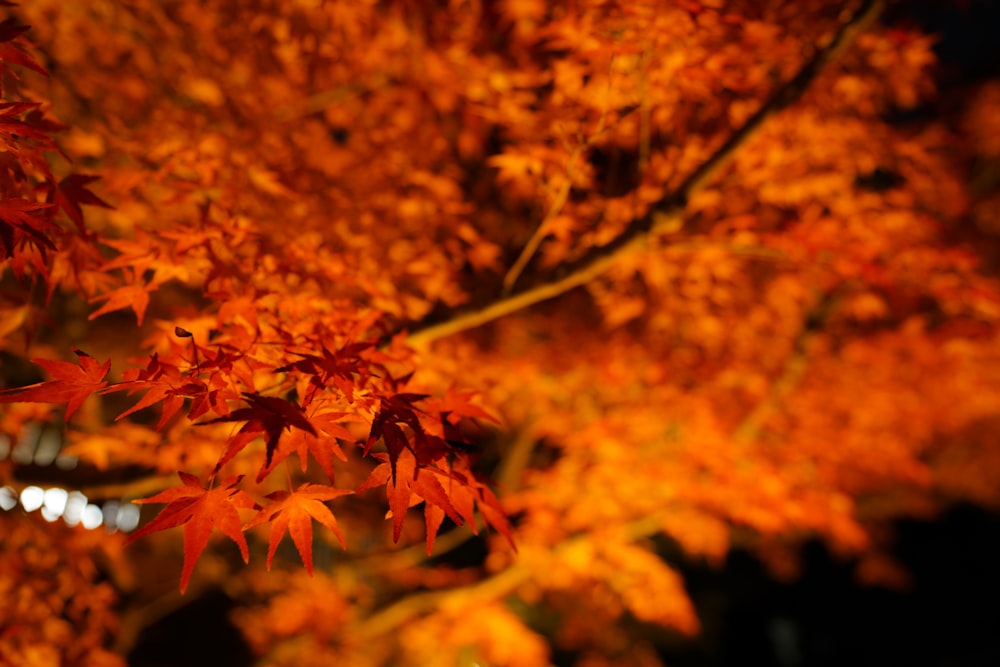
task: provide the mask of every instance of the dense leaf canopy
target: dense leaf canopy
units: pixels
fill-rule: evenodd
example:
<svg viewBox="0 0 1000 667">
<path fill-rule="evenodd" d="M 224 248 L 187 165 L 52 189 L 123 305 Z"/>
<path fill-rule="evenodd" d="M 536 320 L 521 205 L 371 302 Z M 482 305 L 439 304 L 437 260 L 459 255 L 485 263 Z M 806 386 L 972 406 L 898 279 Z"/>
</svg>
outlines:
<svg viewBox="0 0 1000 667">
<path fill-rule="evenodd" d="M 111 665 L 183 590 L 220 586 L 240 604 L 232 617 L 264 665 L 546 665 L 557 649 L 587 665 L 657 665 L 650 627 L 696 634 L 700 623 L 674 564 L 679 553 L 718 565 L 735 544 L 756 551 L 779 577 L 795 575 L 796 545 L 813 536 L 857 562 L 860 579 L 889 586 L 904 576 L 886 554 L 892 518 L 929 515 L 957 499 L 1000 507 L 1000 286 L 998 282 L 1000 84 L 973 84 L 946 105 L 938 93 L 932 35 L 883 18 L 881 2 L 451 0 L 447 2 L 301 0 L 35 0 L 4 8 L 0 32 L 0 439 L 13 454 L 0 463 L 1 582 L 11 602 L 0 613 L 0 664 Z M 141 502 L 146 519 L 130 538 L 46 522 L 7 503 L 33 485 L 57 486 L 100 500 Z M 56 435 L 70 470 L 46 472 L 32 456 L 40 430 Z M 456 555 L 473 539 L 485 555 L 469 564 Z"/>
</svg>

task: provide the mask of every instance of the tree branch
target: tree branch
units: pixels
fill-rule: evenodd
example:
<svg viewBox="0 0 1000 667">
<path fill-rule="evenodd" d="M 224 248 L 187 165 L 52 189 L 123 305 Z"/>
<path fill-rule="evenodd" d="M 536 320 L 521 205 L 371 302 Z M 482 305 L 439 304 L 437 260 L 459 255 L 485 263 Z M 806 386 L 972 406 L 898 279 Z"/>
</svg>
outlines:
<svg viewBox="0 0 1000 667">
<path fill-rule="evenodd" d="M 362 619 L 348 632 L 349 636 L 369 641 L 375 639 L 413 619 L 442 607 L 445 601 L 450 606 L 474 603 L 478 601 L 499 599 L 511 593 L 535 574 L 531 569 L 522 563 L 515 563 L 476 584 L 443 590 L 415 594 L 405 597 Z M 662 531 L 662 523 L 657 517 L 649 516 L 634 520 L 626 526 L 625 535 L 630 541 L 638 541 Z M 583 533 L 569 538 L 553 546 L 555 553 L 562 554 L 589 540 L 595 539 L 593 534 Z"/>
<path fill-rule="evenodd" d="M 579 155 L 605 133 L 608 128 L 606 125 L 608 100 L 610 96 L 614 71 L 614 57 L 612 56 L 608 74 L 608 83 L 605 95 L 605 103 L 596 129 L 584 142 L 573 149 L 567 159 L 565 174 L 566 181 L 556 194 L 552 204 L 543 219 L 539 223 L 513 265 L 505 276 L 503 282 L 503 295 L 509 294 L 523 271 L 536 253 L 548 233 L 546 223 L 560 213 L 568 198 L 572 187 L 574 162 Z M 638 107 L 621 112 L 615 123 L 619 122 L 638 108 Z"/>
<path fill-rule="evenodd" d="M 631 223 L 621 235 L 607 245 L 592 249 L 579 259 L 563 267 L 559 274 L 542 283 L 521 289 L 479 308 L 457 310 L 403 327 L 409 330 L 408 344 L 420 346 L 440 338 L 473 328 L 555 297 L 591 281 L 615 265 L 620 258 L 642 246 L 648 236 L 660 229 L 677 227 L 692 196 L 703 190 L 772 116 L 798 99 L 827 64 L 834 60 L 862 32 L 875 20 L 882 8 L 882 0 L 863 0 L 858 8 L 845 19 L 831 39 L 816 52 L 789 81 L 779 87 L 769 99 L 704 162 L 689 175 L 680 186 L 653 205 L 647 214 Z"/>
</svg>

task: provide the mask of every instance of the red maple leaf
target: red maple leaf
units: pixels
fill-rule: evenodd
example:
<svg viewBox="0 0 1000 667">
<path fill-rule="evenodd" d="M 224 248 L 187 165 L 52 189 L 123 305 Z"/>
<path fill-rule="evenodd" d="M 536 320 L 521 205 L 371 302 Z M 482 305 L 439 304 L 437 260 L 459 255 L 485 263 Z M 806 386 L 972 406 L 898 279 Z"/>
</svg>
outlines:
<svg viewBox="0 0 1000 667">
<path fill-rule="evenodd" d="M 332 482 L 334 478 L 333 460 L 334 456 L 346 462 L 347 458 L 339 444 L 338 439 L 354 442 L 355 438 L 340 422 L 350 418 L 346 412 L 327 412 L 308 416 L 308 420 L 317 429 L 315 434 L 302 429 L 296 429 L 280 440 L 269 464 L 261 468 L 257 479 L 258 483 L 293 452 L 297 453 L 303 473 L 307 468 L 307 458 L 310 453 Z"/>
<path fill-rule="evenodd" d="M 184 525 L 184 561 L 180 585 L 180 592 L 186 591 L 195 564 L 206 547 L 213 528 L 217 528 L 239 546 L 244 562 L 249 560 L 248 545 L 242 531 L 242 524 L 237 508 L 254 509 L 259 507 L 245 492 L 236 487 L 243 476 L 227 478 L 214 488 L 202 486 L 197 477 L 180 471 L 183 486 L 171 488 L 149 498 L 133 500 L 136 504 L 168 503 L 154 519 L 129 537 L 127 544 L 153 532 Z"/>
<path fill-rule="evenodd" d="M 32 116 L 32 122 L 28 122 L 28 115 L 39 110 L 39 104 L 30 102 L 1 102 L 0 107 L 0 139 L 7 145 L 7 149 L 20 157 L 25 157 L 24 147 L 30 147 L 33 152 L 53 150 L 59 150 L 53 140 L 49 135 L 49 129 L 43 124 L 38 123 L 39 115 Z M 17 117 L 22 114 L 26 114 L 25 120 Z M 45 162 L 40 157 L 34 163 Z"/>
<path fill-rule="evenodd" d="M 442 477 L 442 485 L 457 511 L 469 526 L 474 534 L 479 534 L 474 512 L 477 508 L 486 525 L 491 527 L 505 537 L 512 549 L 517 550 L 511 533 L 512 527 L 498 499 L 489 486 L 479 475 L 470 470 L 466 459 L 456 458 L 451 461 L 450 470 L 446 471 L 439 468 L 429 468 L 433 472 Z M 428 530 L 428 555 L 434 543 L 432 534 L 436 533 L 443 520 L 444 513 L 440 508 L 427 504 L 426 509 L 426 518 Z"/>
<path fill-rule="evenodd" d="M 270 570 L 276 549 L 287 530 L 290 535 L 309 574 L 313 574 L 312 548 L 313 532 L 312 521 L 315 520 L 329 528 L 337 537 L 342 547 L 347 548 L 334 515 L 323 502 L 353 492 L 346 489 L 338 489 L 324 485 L 307 483 L 302 485 L 294 492 L 276 491 L 266 497 L 271 500 L 244 529 L 271 522 L 267 567 Z"/>
<path fill-rule="evenodd" d="M 424 465 L 430 464 L 445 454 L 444 442 L 439 438 L 427 436 L 419 416 L 423 412 L 412 404 L 427 398 L 426 394 L 406 393 L 398 393 L 382 399 L 378 410 L 371 424 L 371 428 L 363 451 L 366 456 L 378 441 L 382 440 L 388 453 L 388 462 L 395 479 L 397 461 L 403 450 L 409 450 L 417 459 L 417 463 Z M 409 435 L 403 430 L 402 426 L 408 427 Z"/>
<path fill-rule="evenodd" d="M 84 220 L 81 205 L 90 205 L 109 209 L 114 208 L 99 198 L 85 186 L 99 180 L 100 177 L 80 174 L 71 174 L 60 181 L 49 196 L 50 201 L 64 211 L 82 233 L 85 232 Z"/>
<path fill-rule="evenodd" d="M 32 362 L 42 367 L 54 379 L 27 386 L 8 389 L 0 391 L 0 402 L 7 403 L 18 402 L 67 403 L 66 420 L 70 419 L 88 397 L 108 385 L 104 379 L 110 369 L 110 359 L 102 364 L 86 353 L 74 348 L 74 352 L 79 358 L 79 365 L 68 362 L 33 359 Z"/>
<path fill-rule="evenodd" d="M 0 65 L 10 62 L 26 67 L 47 76 L 47 70 L 19 45 L 14 40 L 28 30 L 29 26 L 18 23 L 15 19 L 9 18 L 0 23 Z"/>
<path fill-rule="evenodd" d="M 283 430 L 290 431 L 293 426 L 314 436 L 319 435 L 300 405 L 278 397 L 265 396 L 255 393 L 245 393 L 244 397 L 251 407 L 237 409 L 227 415 L 201 423 L 205 424 L 212 423 L 246 421 L 237 434 L 231 439 L 216 468 L 217 471 L 230 460 L 259 434 L 263 433 L 266 437 L 266 457 L 265 468 L 269 468 Z"/>
<path fill-rule="evenodd" d="M 29 239 L 40 247 L 55 250 L 56 246 L 49 235 L 59 231 L 59 226 L 52 222 L 51 217 L 40 213 L 49 208 L 49 204 L 29 201 L 22 198 L 8 198 L 0 202 L 0 244 L 2 244 L 4 253 L 0 258 L 6 258 L 13 255 L 15 248 Z M 18 238 L 17 231 L 28 239 Z"/>
<path fill-rule="evenodd" d="M 386 485 L 386 494 L 393 520 L 393 540 L 398 541 L 401 533 L 404 516 L 409 507 L 418 503 L 422 500 L 439 508 L 457 524 L 462 524 L 463 520 L 451 502 L 447 493 L 433 473 L 417 464 L 416 458 L 408 449 L 404 449 L 397 458 L 393 467 L 389 455 L 380 453 L 372 455 L 382 462 L 371 473 L 366 481 L 356 489 L 357 493 L 382 485 Z M 433 544 L 433 536 L 428 525 L 428 550 Z"/>
<path fill-rule="evenodd" d="M 125 391 L 131 396 L 141 391 L 146 391 L 145 395 L 134 405 L 117 416 L 116 421 L 147 407 L 163 402 L 161 417 L 155 429 L 160 430 L 182 407 L 185 397 L 196 398 L 204 394 L 208 391 L 203 382 L 185 376 L 177 366 L 160 360 L 158 354 L 154 352 L 151 356 L 146 368 L 131 368 L 124 371 L 124 381 L 106 388 L 102 393 Z"/>
<path fill-rule="evenodd" d="M 355 342 L 346 345 L 335 352 L 323 347 L 321 356 L 297 353 L 302 359 L 277 369 L 276 372 L 286 372 L 293 369 L 307 375 L 311 375 L 311 385 L 321 389 L 333 384 L 351 400 L 354 390 L 363 384 L 370 374 L 370 360 L 362 359 L 361 355 L 375 347 L 375 342 Z"/>
<path fill-rule="evenodd" d="M 460 391 L 451 386 L 445 393 L 443 397 L 428 397 L 423 400 L 424 411 L 440 413 L 443 420 L 447 420 L 450 424 L 455 425 L 463 418 L 483 419 L 496 424 L 500 423 L 498 419 L 470 401 L 477 393 L 472 391 Z"/>
<path fill-rule="evenodd" d="M 89 315 L 88 319 L 92 320 L 104 314 L 130 307 L 135 313 L 137 320 L 137 325 L 141 326 L 150 298 L 149 292 L 156 287 L 152 285 L 136 283 L 137 284 L 126 285 L 93 298 L 90 302 L 105 301 L 103 305 Z"/>
</svg>

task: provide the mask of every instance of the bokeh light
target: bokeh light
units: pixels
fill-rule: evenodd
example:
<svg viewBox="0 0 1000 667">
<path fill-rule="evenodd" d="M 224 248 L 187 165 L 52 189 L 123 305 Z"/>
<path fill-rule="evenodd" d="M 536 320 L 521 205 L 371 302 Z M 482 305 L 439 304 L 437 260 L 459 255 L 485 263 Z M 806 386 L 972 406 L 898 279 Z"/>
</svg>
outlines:
<svg viewBox="0 0 1000 667">
<path fill-rule="evenodd" d="M 0 487 L 0 510 L 9 511 L 18 505 L 18 496 L 16 490 L 9 486 Z"/>
<path fill-rule="evenodd" d="M 25 511 L 32 512 L 38 509 L 43 505 L 44 499 L 44 490 L 36 486 L 28 486 L 20 493 L 20 502 Z"/>
</svg>

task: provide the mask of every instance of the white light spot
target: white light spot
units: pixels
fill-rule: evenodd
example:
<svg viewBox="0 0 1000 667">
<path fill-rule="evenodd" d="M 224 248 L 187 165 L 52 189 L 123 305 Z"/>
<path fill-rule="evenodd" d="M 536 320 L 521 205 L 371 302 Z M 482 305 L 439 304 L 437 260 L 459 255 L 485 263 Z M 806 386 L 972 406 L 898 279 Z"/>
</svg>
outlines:
<svg viewBox="0 0 1000 667">
<path fill-rule="evenodd" d="M 81 522 L 84 510 L 88 503 L 87 497 L 80 492 L 74 491 L 69 494 L 63 514 L 65 523 L 70 526 L 75 526 Z"/>
<path fill-rule="evenodd" d="M 36 486 L 29 486 L 22 490 L 20 497 L 20 501 L 23 507 L 27 512 L 31 512 L 41 507 L 44 501 L 44 490 Z"/>
<path fill-rule="evenodd" d="M 47 507 L 43 505 L 41 508 L 41 514 L 44 519 L 49 522 L 54 522 L 60 518 L 61 514 L 52 511 Z"/>
<path fill-rule="evenodd" d="M 0 487 L 0 509 L 8 511 L 17 506 L 18 502 L 18 498 L 16 490 L 8 486 Z"/>
<path fill-rule="evenodd" d="M 65 489 L 59 488 L 50 488 L 45 491 L 43 505 L 43 509 L 47 510 L 56 516 L 61 516 L 65 510 L 68 497 L 68 493 Z"/>
<path fill-rule="evenodd" d="M 81 518 L 81 522 L 84 528 L 88 529 L 95 529 L 101 525 L 103 520 L 103 514 L 99 506 L 92 504 L 88 504 L 83 510 Z"/>
<path fill-rule="evenodd" d="M 117 521 L 118 528 L 124 532 L 129 532 L 133 530 L 138 526 L 140 518 L 140 507 L 132 504 L 125 504 L 118 510 Z"/>
<path fill-rule="evenodd" d="M 103 509 L 104 523 L 106 530 L 110 533 L 117 531 L 117 518 L 119 513 L 120 505 L 119 501 L 109 501 L 104 504 Z"/>
</svg>

